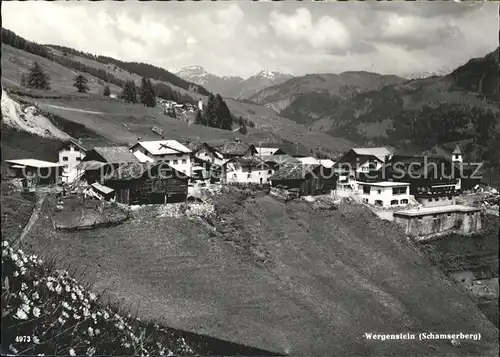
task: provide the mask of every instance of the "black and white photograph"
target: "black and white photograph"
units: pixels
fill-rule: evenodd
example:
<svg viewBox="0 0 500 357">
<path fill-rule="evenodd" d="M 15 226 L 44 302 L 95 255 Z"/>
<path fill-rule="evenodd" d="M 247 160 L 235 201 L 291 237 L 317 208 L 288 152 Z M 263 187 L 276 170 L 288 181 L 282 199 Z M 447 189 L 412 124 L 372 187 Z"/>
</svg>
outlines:
<svg viewBox="0 0 500 357">
<path fill-rule="evenodd" d="M 1 356 L 82 356 L 415 357 L 491 357 L 499 355 L 500 130 L 499 51 L 500 2 L 485 0 L 419 1 L 131 1 L 32 1 L 4 1 L 1 5 L 1 233 L 2 237 Z"/>
</svg>

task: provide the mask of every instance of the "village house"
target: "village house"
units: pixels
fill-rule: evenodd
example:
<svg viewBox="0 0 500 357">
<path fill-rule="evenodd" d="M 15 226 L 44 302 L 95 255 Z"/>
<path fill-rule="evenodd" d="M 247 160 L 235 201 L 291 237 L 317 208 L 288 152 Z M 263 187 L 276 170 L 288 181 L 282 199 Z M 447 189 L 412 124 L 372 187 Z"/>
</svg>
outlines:
<svg viewBox="0 0 500 357">
<path fill-rule="evenodd" d="M 262 146 L 258 145 L 260 146 L 256 146 L 256 155 L 263 156 L 277 155 L 281 155 L 285 154 L 280 148 L 276 147 L 268 147 Z"/>
<path fill-rule="evenodd" d="M 360 190 L 360 196 L 363 203 L 384 207 L 404 206 L 409 204 L 410 194 L 409 183 L 383 181 L 379 182 L 359 182 Z"/>
<path fill-rule="evenodd" d="M 83 175 L 87 182 L 87 183 L 91 184 L 95 182 L 102 182 L 105 176 L 113 173 L 120 165 L 128 163 L 135 163 L 139 162 L 135 156 L 130 152 L 126 146 L 111 146 L 109 147 L 95 147 L 86 154 L 77 168 L 79 171 L 78 175 Z"/>
<path fill-rule="evenodd" d="M 384 147 L 378 147 L 374 148 L 354 148 L 350 150 L 337 161 L 333 167 L 334 171 L 339 175 L 339 189 L 356 192 L 359 192 L 358 181 L 361 180 L 366 181 L 366 177 L 380 170 L 386 161 L 392 156 L 392 152 L 388 149 Z"/>
<path fill-rule="evenodd" d="M 332 169 L 327 169 L 320 165 L 304 165 L 301 163 L 286 163 L 279 168 L 269 179 L 273 187 L 281 188 L 293 192 L 298 196 L 305 196 L 327 194 L 336 189 L 337 181 L 337 176 Z"/>
<path fill-rule="evenodd" d="M 97 138 L 82 138 L 78 139 L 72 139 L 64 143 L 60 148 L 58 153 L 59 163 L 63 165 L 62 180 L 66 183 L 72 182 L 78 178 L 78 171 L 77 167 L 85 156 L 88 151 L 97 146 L 108 146 L 113 144 L 103 139 Z"/>
<path fill-rule="evenodd" d="M 122 165 L 110 175 L 105 178 L 104 184 L 115 191 L 115 198 L 117 202 L 125 204 L 162 204 L 186 201 L 188 189 L 188 177 L 167 164 L 163 162 L 153 164 L 136 162 Z"/>
<path fill-rule="evenodd" d="M 221 154 L 222 154 L 224 162 L 230 159 L 238 157 L 250 157 L 256 155 L 257 151 L 253 144 L 246 144 L 241 142 L 239 140 L 231 142 L 226 142 L 222 144 L 214 145 L 215 150 Z"/>
<path fill-rule="evenodd" d="M 259 143 L 259 149 L 262 155 L 281 155 L 285 154 L 291 156 L 295 158 L 306 157 L 311 156 L 311 151 L 306 148 L 302 145 L 298 143 Z"/>
<path fill-rule="evenodd" d="M 191 150 L 192 170 L 192 175 L 194 179 L 201 180 L 205 180 L 210 179 L 211 182 L 219 182 L 221 177 L 222 165 L 224 162 L 223 155 L 212 146 L 207 143 L 198 141 L 187 141 L 184 145 Z"/>
<path fill-rule="evenodd" d="M 241 157 L 237 157 L 227 160 L 222 166 L 222 183 L 225 184 L 239 183 L 248 184 L 264 184 L 268 182 L 268 178 L 273 174 L 273 170 L 264 162 L 255 156 L 243 156 Z"/>
<path fill-rule="evenodd" d="M 206 162 L 212 163 L 218 165 L 222 165 L 224 161 L 224 157 L 222 153 L 215 149 L 215 147 L 205 142 L 195 141 L 187 141 L 184 146 L 188 147 L 191 151 L 192 158 L 197 158 Z"/>
<path fill-rule="evenodd" d="M 263 161 L 273 169 L 273 171 L 278 171 L 279 167 L 287 163 L 299 163 L 301 162 L 297 159 L 285 154 L 282 154 L 278 155 L 262 155 L 256 156 Z"/>
<path fill-rule="evenodd" d="M 395 182 L 404 182 L 410 184 L 410 194 L 424 207 L 455 205 L 455 197 L 459 195 L 461 191 L 461 186 L 460 171 L 452 162 L 444 158 L 434 157 L 394 155 L 384 168 L 380 172 L 387 180 Z"/>
<path fill-rule="evenodd" d="M 33 159 L 19 159 L 15 160 L 4 160 L 8 165 L 9 174 L 15 177 L 22 180 L 23 187 L 30 189 L 39 186 L 56 184 L 57 185 L 62 183 L 62 173 L 64 165 L 57 163 Z"/>
<path fill-rule="evenodd" d="M 157 162 L 164 162 L 172 167 L 188 176 L 192 175 L 191 151 L 189 148 L 175 140 L 159 140 L 157 141 L 139 141 L 129 149 L 134 153 L 139 152 Z"/>
</svg>

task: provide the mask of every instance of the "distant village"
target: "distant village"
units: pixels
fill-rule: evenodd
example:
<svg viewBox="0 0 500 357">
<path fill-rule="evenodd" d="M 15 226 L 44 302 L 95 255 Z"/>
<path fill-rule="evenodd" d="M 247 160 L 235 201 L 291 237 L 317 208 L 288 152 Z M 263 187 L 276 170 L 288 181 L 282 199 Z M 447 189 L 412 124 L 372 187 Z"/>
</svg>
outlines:
<svg viewBox="0 0 500 357">
<path fill-rule="evenodd" d="M 380 210 L 391 210 L 395 220 L 406 229 L 407 234 L 419 237 L 454 229 L 467 233 L 479 230 L 481 208 L 462 205 L 457 202 L 462 195 L 476 191 L 481 185 L 481 168 L 476 165 L 464 163 L 459 145 L 440 156 L 409 156 L 399 155 L 384 147 L 366 148 L 352 148 L 336 161 L 314 158 L 308 149 L 299 144 L 283 143 L 249 144 L 236 140 L 220 143 L 169 140 L 139 141 L 129 146 L 116 146 L 100 139 L 83 138 L 67 141 L 58 151 L 59 162 L 49 162 L 27 158 L 7 161 L 12 177 L 20 182 L 24 189 L 31 190 L 57 184 L 70 193 L 75 187 L 83 187 L 85 195 L 126 205 L 163 204 L 203 200 L 203 189 L 215 185 L 231 185 L 245 187 L 260 187 L 277 198 L 286 200 L 303 197 L 329 197 L 336 200 L 347 199 Z M 164 107 L 180 105 L 170 102 L 163 102 Z M 424 168 L 430 162 L 430 169 Z"/>
</svg>

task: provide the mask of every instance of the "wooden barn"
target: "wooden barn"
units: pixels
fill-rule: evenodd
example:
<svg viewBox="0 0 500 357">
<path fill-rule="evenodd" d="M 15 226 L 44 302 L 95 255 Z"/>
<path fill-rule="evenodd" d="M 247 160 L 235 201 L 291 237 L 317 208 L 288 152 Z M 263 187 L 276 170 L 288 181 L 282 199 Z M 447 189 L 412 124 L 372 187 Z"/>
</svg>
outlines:
<svg viewBox="0 0 500 357">
<path fill-rule="evenodd" d="M 135 163 L 139 163 L 139 161 L 133 153 L 129 151 L 128 147 L 122 146 L 95 147 L 86 154 L 82 161 L 77 167 L 79 171 L 78 175 L 83 175 L 83 176 L 89 184 L 96 182 L 104 183 L 106 177 L 114 174 L 118 167 L 124 164 Z"/>
<path fill-rule="evenodd" d="M 115 198 L 117 202 L 128 204 L 162 204 L 167 203 L 182 202 L 187 199 L 189 177 L 164 163 L 151 164 L 149 163 L 130 163 L 126 164 L 122 164 L 110 177 L 106 177 L 105 186 L 112 188 L 115 192 Z"/>
<path fill-rule="evenodd" d="M 332 169 L 328 169 L 320 165 L 305 165 L 298 163 L 288 163 L 281 165 L 277 172 L 269 178 L 273 187 L 283 188 L 292 192 L 296 192 L 298 196 L 303 196 L 327 194 L 336 189 L 337 178 Z"/>
</svg>

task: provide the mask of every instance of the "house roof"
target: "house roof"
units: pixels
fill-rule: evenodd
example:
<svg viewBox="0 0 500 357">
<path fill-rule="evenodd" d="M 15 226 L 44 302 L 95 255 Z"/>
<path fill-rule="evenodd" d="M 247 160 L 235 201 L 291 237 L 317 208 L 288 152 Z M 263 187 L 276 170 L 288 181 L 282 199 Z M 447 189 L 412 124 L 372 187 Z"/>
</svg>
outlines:
<svg viewBox="0 0 500 357">
<path fill-rule="evenodd" d="M 178 171 L 169 165 L 163 162 L 159 163 L 146 163 L 136 162 L 134 163 L 126 163 L 122 164 L 115 170 L 111 174 L 106 177 L 106 181 L 128 181 L 134 179 L 138 179 L 142 177 L 145 173 L 149 171 L 154 172 L 156 167 L 160 167 L 160 169 L 165 169 L 171 172 L 174 172 L 179 177 L 183 176 L 187 178 L 188 176 Z"/>
<path fill-rule="evenodd" d="M 103 147 L 118 146 L 113 143 L 103 138 L 79 138 L 75 139 L 71 139 L 63 145 L 65 146 L 70 143 L 72 143 L 77 146 L 83 150 L 87 152 L 91 150 L 96 147 Z"/>
<path fill-rule="evenodd" d="M 277 146 L 282 151 L 287 154 L 291 156 L 295 157 L 299 156 L 306 157 L 311 155 L 311 152 L 307 148 L 300 144 L 296 143 L 282 143 Z"/>
<path fill-rule="evenodd" d="M 304 164 L 315 165 L 319 165 L 320 163 L 320 162 L 317 158 L 310 156 L 306 157 L 298 158 L 299 161 Z"/>
<path fill-rule="evenodd" d="M 113 164 L 116 163 L 120 163 L 137 162 L 138 160 L 128 148 L 124 146 L 116 146 L 112 147 L 95 147 L 93 150 L 102 157 L 109 163 Z"/>
<path fill-rule="evenodd" d="M 380 160 L 381 161 L 385 161 L 385 157 L 392 154 L 392 153 L 388 148 L 384 147 L 375 147 L 373 148 L 353 148 L 352 151 L 354 151 L 357 155 L 364 156 L 373 156 Z"/>
<path fill-rule="evenodd" d="M 96 170 L 106 165 L 107 164 L 99 161 L 92 160 L 90 161 L 83 161 L 76 166 L 77 169 L 80 170 L 86 171 L 89 170 Z"/>
<path fill-rule="evenodd" d="M 137 158 L 137 160 L 143 163 L 146 162 L 151 162 L 151 163 L 155 162 L 155 160 L 147 156 L 141 152 L 139 151 L 137 151 L 132 154 Z"/>
<path fill-rule="evenodd" d="M 229 160 L 224 164 L 231 163 L 237 163 L 241 165 L 242 166 L 252 167 L 256 167 L 264 169 L 267 169 L 269 166 L 262 160 L 258 157 L 254 156 L 250 157 L 237 157 Z"/>
<path fill-rule="evenodd" d="M 159 140 L 155 141 L 139 141 L 131 147 L 136 147 L 137 145 L 141 146 L 153 155 L 161 155 L 183 153 L 191 153 L 191 149 L 182 144 L 175 140 Z"/>
<path fill-rule="evenodd" d="M 313 171 L 313 170 L 321 165 L 306 165 L 299 163 L 286 163 L 277 170 L 275 174 L 270 177 L 269 180 L 297 180 L 304 179 L 308 173 Z"/>
<path fill-rule="evenodd" d="M 91 184 L 92 187 L 98 191 L 102 193 L 107 195 L 108 194 L 114 192 L 114 189 L 108 187 L 96 182 L 96 183 Z"/>
<path fill-rule="evenodd" d="M 330 168 L 334 166 L 335 162 L 329 159 L 320 159 L 319 162 L 321 165 L 327 168 Z"/>
<path fill-rule="evenodd" d="M 459 146 L 458 143 L 452 153 L 453 154 L 461 154 L 461 151 Z"/>
<path fill-rule="evenodd" d="M 255 149 L 254 145 L 250 144 L 246 144 L 241 142 L 225 142 L 225 143 L 215 146 L 215 149 L 224 155 L 243 155 L 251 148 Z"/>
<path fill-rule="evenodd" d="M 281 164 L 289 162 L 295 163 L 299 163 L 301 162 L 297 159 L 289 155 L 284 154 L 282 155 L 265 155 L 257 156 L 265 162 L 273 162 L 279 164 Z"/>
<path fill-rule="evenodd" d="M 17 159 L 15 160 L 5 160 L 7 163 L 16 165 L 24 167 L 47 168 L 56 167 L 61 167 L 65 166 L 62 164 L 51 162 L 35 159 Z"/>
</svg>

